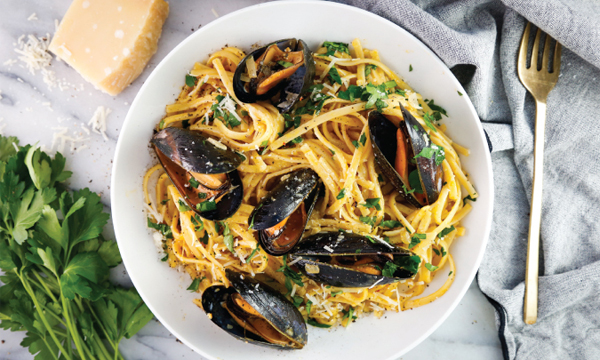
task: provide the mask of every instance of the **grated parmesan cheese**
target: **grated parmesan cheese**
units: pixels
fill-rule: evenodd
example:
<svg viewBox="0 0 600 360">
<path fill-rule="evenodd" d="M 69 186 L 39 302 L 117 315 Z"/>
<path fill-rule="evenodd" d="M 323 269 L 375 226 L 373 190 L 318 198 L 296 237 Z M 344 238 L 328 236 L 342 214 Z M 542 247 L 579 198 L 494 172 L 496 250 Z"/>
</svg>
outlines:
<svg viewBox="0 0 600 360">
<path fill-rule="evenodd" d="M 212 10 L 212 12 L 216 18 L 219 18 L 219 16 L 215 9 L 214 8 L 210 9 Z"/>
<path fill-rule="evenodd" d="M 29 21 L 38 20 L 36 13 L 32 13 L 27 19 Z"/>
<path fill-rule="evenodd" d="M 108 141 L 108 138 L 106 134 L 106 124 L 107 116 L 111 113 L 111 109 L 103 107 L 104 106 L 99 106 L 94 113 L 92 117 L 88 123 L 88 125 L 91 125 L 91 130 L 95 133 L 102 135 L 105 141 Z"/>
<path fill-rule="evenodd" d="M 79 135 L 74 132 L 72 136 L 67 134 L 69 128 L 65 127 L 61 127 L 57 128 L 53 128 L 53 130 L 57 130 L 53 135 L 51 149 L 54 149 L 57 144 L 58 145 L 56 150 L 60 152 L 64 152 L 65 146 L 70 141 L 70 152 L 78 152 L 88 147 L 86 144 L 80 145 L 78 144 L 81 143 L 87 142 L 90 138 L 85 138 L 79 134 Z"/>
</svg>

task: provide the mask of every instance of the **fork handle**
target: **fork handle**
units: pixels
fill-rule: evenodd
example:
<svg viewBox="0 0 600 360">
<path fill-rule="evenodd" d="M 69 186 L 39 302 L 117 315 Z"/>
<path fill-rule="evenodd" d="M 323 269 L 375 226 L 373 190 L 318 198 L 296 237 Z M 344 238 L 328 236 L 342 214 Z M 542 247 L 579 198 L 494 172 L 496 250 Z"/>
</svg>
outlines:
<svg viewBox="0 0 600 360">
<path fill-rule="evenodd" d="M 539 247 L 540 249 L 540 238 L 542 207 L 543 160 L 546 114 L 546 100 L 541 101 L 536 99 L 536 112 L 534 150 L 534 161 L 532 191 L 527 253 L 525 281 L 524 316 L 524 320 L 526 324 L 533 324 L 537 321 L 538 299 Z"/>
</svg>

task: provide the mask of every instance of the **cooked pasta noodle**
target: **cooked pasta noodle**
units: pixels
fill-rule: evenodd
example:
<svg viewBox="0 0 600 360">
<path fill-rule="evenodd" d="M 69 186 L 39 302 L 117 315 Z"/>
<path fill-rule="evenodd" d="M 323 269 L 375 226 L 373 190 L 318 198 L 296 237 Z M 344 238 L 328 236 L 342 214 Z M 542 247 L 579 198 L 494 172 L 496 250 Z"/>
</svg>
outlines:
<svg viewBox="0 0 600 360">
<path fill-rule="evenodd" d="M 325 325 L 348 324 L 363 313 L 374 312 L 378 317 L 386 310 L 397 311 L 411 309 L 431 302 L 443 295 L 451 285 L 456 275 L 456 266 L 450 254 L 450 245 L 465 231 L 459 222 L 472 208 L 462 200 L 466 195 L 475 200 L 477 194 L 461 165 L 458 154 L 468 155 L 468 150 L 452 141 L 444 132 L 445 126 L 425 122 L 424 115 L 432 113 L 429 104 L 381 61 L 377 51 L 363 48 L 358 40 L 353 40 L 348 53 L 338 51 L 333 55 L 326 55 L 327 49 L 321 46 L 315 53 L 316 69 L 315 82 L 326 97 L 319 111 L 286 118 L 269 102 L 245 103 L 239 102 L 233 91 L 232 79 L 236 66 L 245 55 L 241 49 L 228 47 L 212 54 L 206 63 L 196 63 L 188 76 L 194 77 L 195 86 L 184 86 L 176 101 L 166 107 L 166 114 L 156 129 L 187 126 L 217 140 L 222 144 L 243 154 L 246 158 L 238 169 L 243 183 L 243 204 L 232 217 L 220 223 L 201 219 L 191 210 L 181 211 L 177 205 L 181 196 L 159 164 L 150 168 L 144 178 L 145 199 L 153 222 L 164 224 L 167 229 L 164 244 L 170 266 L 184 268 L 193 279 L 199 279 L 198 292 L 216 284 L 228 284 L 224 269 L 231 268 L 254 275 L 263 273 L 272 278 L 297 303 L 303 316 Z M 352 231 L 384 239 L 402 248 L 408 248 L 422 258 L 417 277 L 386 285 L 375 285 L 369 288 L 340 288 L 319 284 L 303 276 L 301 284 L 288 280 L 280 270 L 287 258 L 269 255 L 261 249 L 248 223 L 249 214 L 281 176 L 302 168 L 312 168 L 325 184 L 325 195 L 319 200 L 308 223 L 305 235 L 326 231 Z M 364 86 L 391 84 L 391 91 L 383 101 L 382 113 L 390 117 L 402 118 L 400 104 L 414 115 L 428 133 L 433 143 L 444 148 L 443 173 L 443 187 L 436 202 L 418 209 L 406 204 L 388 181 L 379 174 L 368 134 L 367 117 L 367 103 L 358 99 L 351 101 L 338 96 L 352 85 Z M 228 110 L 231 118 L 237 119 L 234 126 L 214 118 L 215 107 Z M 446 277 L 443 286 L 426 296 L 420 297 L 435 276 Z M 363 207 L 367 199 L 379 198 L 379 207 Z M 382 225 L 382 220 L 396 220 L 396 228 L 387 228 Z M 336 68 L 340 81 L 336 83 L 328 73 Z M 439 273 L 447 262 L 451 271 Z M 233 240 L 229 250 L 226 240 Z"/>
</svg>

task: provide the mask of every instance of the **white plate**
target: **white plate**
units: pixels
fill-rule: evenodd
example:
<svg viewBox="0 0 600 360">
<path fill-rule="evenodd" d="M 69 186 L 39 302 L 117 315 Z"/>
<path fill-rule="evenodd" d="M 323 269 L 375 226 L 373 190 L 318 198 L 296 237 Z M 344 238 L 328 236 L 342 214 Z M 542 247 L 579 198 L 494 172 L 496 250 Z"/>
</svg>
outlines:
<svg viewBox="0 0 600 360">
<path fill-rule="evenodd" d="M 156 68 L 142 87 L 132 105 L 120 134 L 113 166 L 111 192 L 113 221 L 120 250 L 128 273 L 140 294 L 154 314 L 176 337 L 207 358 L 234 359 L 243 355 L 244 360 L 261 359 L 394 359 L 411 349 L 433 332 L 447 317 L 460 301 L 474 277 L 481 260 L 490 230 L 493 200 L 491 161 L 482 129 L 475 111 L 464 90 L 446 66 L 422 43 L 400 27 L 371 13 L 352 7 L 326 2 L 288 1 L 262 4 L 232 13 L 204 26 L 176 47 Z M 471 155 L 461 159 L 480 195 L 472 212 L 462 221 L 467 230 L 465 236 L 456 241 L 451 250 L 457 265 L 456 281 L 445 295 L 429 305 L 401 313 L 388 312 L 380 320 L 373 316 L 362 318 L 348 328 L 320 329 L 309 326 L 309 342 L 301 351 L 282 351 L 250 345 L 235 339 L 216 326 L 191 301 L 199 295 L 185 290 L 191 281 L 187 274 L 178 273 L 159 260 L 159 255 L 146 226 L 146 215 L 143 210 L 142 176 L 155 161 L 147 147 L 155 125 L 164 114 L 164 107 L 175 100 L 184 82 L 185 75 L 196 61 L 205 61 L 209 54 L 228 44 L 248 50 L 251 45 L 291 37 L 302 38 L 312 49 L 325 40 L 349 42 L 358 37 L 366 48 L 379 50 L 381 59 L 426 98 L 432 98 L 447 110 L 450 117 L 442 121 L 448 126 L 448 134 L 458 143 L 471 148 Z M 440 272 L 430 289 L 441 286 L 448 269 Z M 411 64 L 414 71 L 408 71 Z"/>
</svg>

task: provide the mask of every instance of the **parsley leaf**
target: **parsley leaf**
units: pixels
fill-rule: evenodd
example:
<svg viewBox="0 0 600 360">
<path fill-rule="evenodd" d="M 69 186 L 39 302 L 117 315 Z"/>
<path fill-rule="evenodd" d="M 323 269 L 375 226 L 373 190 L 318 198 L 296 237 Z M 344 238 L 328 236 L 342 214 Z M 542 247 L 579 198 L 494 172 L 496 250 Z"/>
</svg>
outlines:
<svg viewBox="0 0 600 360">
<path fill-rule="evenodd" d="M 345 197 L 346 192 L 346 188 L 345 188 L 341 189 L 341 190 L 336 197 L 337 200 L 339 200 Z"/>
<path fill-rule="evenodd" d="M 360 221 L 373 227 L 374 225 L 375 227 L 375 222 L 377 219 L 377 217 L 375 216 L 371 217 L 367 216 L 361 216 L 359 217 Z"/>
<path fill-rule="evenodd" d="M 186 203 L 183 199 L 179 199 L 178 202 L 178 208 L 180 212 L 184 212 L 191 211 L 191 209 Z"/>
<path fill-rule="evenodd" d="M 337 42 L 333 42 L 325 41 L 322 46 L 327 48 L 328 52 L 332 52 L 331 56 L 332 55 L 336 52 L 334 51 L 338 51 L 341 53 L 345 53 L 350 54 L 349 50 L 348 45 L 347 43 Z"/>
<path fill-rule="evenodd" d="M 380 198 L 368 198 L 370 199 L 366 199 L 364 204 L 360 204 L 364 207 L 367 208 L 374 208 L 379 211 L 382 210 L 380 203 L 379 205 Z"/>
<path fill-rule="evenodd" d="M 362 96 L 364 92 L 364 88 L 356 85 L 350 85 L 347 90 L 339 92 L 338 97 L 342 99 L 352 101 L 357 100 L 361 100 Z"/>
<path fill-rule="evenodd" d="M 454 226 L 453 225 L 444 229 L 439 233 L 438 233 L 437 237 L 439 238 L 443 238 L 444 237 L 453 231 L 456 230 Z"/>
<path fill-rule="evenodd" d="M 428 268 L 426 269 L 432 272 L 438 269 L 438 266 L 435 266 L 429 263 L 425 263 L 425 267 Z"/>
<path fill-rule="evenodd" d="M 193 292 L 197 292 L 200 284 L 201 280 L 200 278 L 195 278 L 190 285 L 186 290 L 192 291 Z"/>
<path fill-rule="evenodd" d="M 308 318 L 307 321 L 308 324 L 319 328 L 329 328 L 332 326 L 327 324 L 322 324 L 318 322 L 314 319 L 312 318 Z"/>
<path fill-rule="evenodd" d="M 308 300 L 306 304 L 306 307 L 307 315 L 309 315 L 311 311 L 312 305 L 312 301 L 310 300 Z"/>
<path fill-rule="evenodd" d="M 208 201 L 201 202 L 196 204 L 196 209 L 201 212 L 210 211 L 216 210 L 217 206 L 215 201 L 210 200 Z"/>
<path fill-rule="evenodd" d="M 437 130 L 433 124 L 433 123 L 435 120 L 432 115 L 428 114 L 430 113 L 425 113 L 423 118 L 425 123 L 432 131 L 437 132 Z"/>
<path fill-rule="evenodd" d="M 476 200 L 476 198 L 472 198 L 469 194 L 467 197 L 463 198 L 463 205 L 466 205 L 467 200 L 469 200 L 475 202 Z"/>
<path fill-rule="evenodd" d="M 285 68 L 287 68 L 293 66 L 294 64 L 290 62 L 284 61 L 277 61 L 277 63 Z"/>
<path fill-rule="evenodd" d="M 185 82 L 188 87 L 194 87 L 196 83 L 197 79 L 197 78 L 191 75 L 187 74 L 185 78 Z"/>
<path fill-rule="evenodd" d="M 412 190 L 406 193 L 410 193 L 414 192 L 418 194 L 423 194 L 420 177 L 417 168 L 410 173 L 409 174 L 409 184 Z"/>
<path fill-rule="evenodd" d="M 172 237 L 172 231 L 169 225 L 165 224 L 159 224 L 152 222 L 151 218 L 149 216 L 147 219 L 147 226 L 150 228 L 160 231 L 164 237 L 165 236 L 167 238 Z"/>
<path fill-rule="evenodd" d="M 333 65 L 329 71 L 328 75 L 329 75 L 333 82 L 337 83 L 341 85 L 342 83 L 341 78 L 336 68 Z"/>
<path fill-rule="evenodd" d="M 372 64 L 366 64 L 365 67 L 365 77 L 368 77 L 373 69 L 377 69 L 377 66 Z"/>
<path fill-rule="evenodd" d="M 401 227 L 402 225 L 402 223 L 396 220 L 383 220 L 379 225 L 380 227 L 393 228 Z"/>
<path fill-rule="evenodd" d="M 194 188 L 199 188 L 197 187 L 201 184 L 193 177 L 190 177 L 190 179 L 188 181 L 190 185 Z M 205 194 L 204 194 L 205 196 L 207 195 Z"/>
<path fill-rule="evenodd" d="M 457 89 L 457 92 L 459 96 L 463 96 L 463 94 L 459 91 Z"/>
<path fill-rule="evenodd" d="M 283 272 L 283 273 L 286 278 L 286 282 L 292 281 L 298 285 L 298 286 L 303 287 L 304 285 L 301 275 L 297 273 L 287 265 L 287 255 L 283 255 L 283 265 L 277 270 L 275 271 L 279 272 Z M 287 291 L 291 291 L 291 283 L 290 285 Z"/>
<path fill-rule="evenodd" d="M 409 67 L 409 72 L 412 72 L 413 70 L 412 64 L 410 64 Z"/>
<path fill-rule="evenodd" d="M 411 237 L 411 241 L 408 247 L 410 250 L 421 242 L 421 240 L 426 238 L 426 234 L 420 234 L 416 233 Z"/>
</svg>

